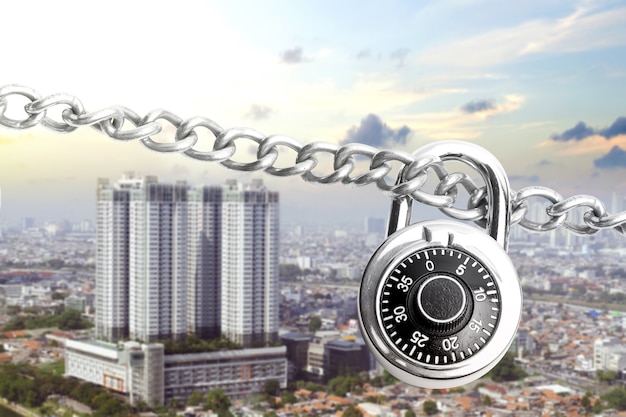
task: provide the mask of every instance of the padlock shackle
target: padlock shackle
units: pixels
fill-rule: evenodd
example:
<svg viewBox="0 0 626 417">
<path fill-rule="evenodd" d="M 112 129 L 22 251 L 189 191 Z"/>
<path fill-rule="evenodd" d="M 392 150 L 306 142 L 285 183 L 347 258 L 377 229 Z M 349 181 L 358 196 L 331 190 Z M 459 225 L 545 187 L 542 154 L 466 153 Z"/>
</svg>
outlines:
<svg viewBox="0 0 626 417">
<path fill-rule="evenodd" d="M 461 141 L 440 141 L 431 143 L 420 148 L 413 153 L 419 158 L 428 157 L 437 158 L 442 161 L 455 160 L 463 162 L 469 165 L 480 173 L 484 180 L 486 185 L 488 201 L 486 217 L 486 232 L 503 247 L 506 252 L 508 248 L 508 242 L 511 212 L 511 199 L 509 182 L 503 167 L 495 156 L 485 149 L 473 143 Z M 400 197 L 392 200 L 390 215 L 388 225 L 388 236 L 410 224 L 413 198 L 409 195 Z M 404 168 L 398 175 L 397 183 L 404 182 Z"/>
</svg>

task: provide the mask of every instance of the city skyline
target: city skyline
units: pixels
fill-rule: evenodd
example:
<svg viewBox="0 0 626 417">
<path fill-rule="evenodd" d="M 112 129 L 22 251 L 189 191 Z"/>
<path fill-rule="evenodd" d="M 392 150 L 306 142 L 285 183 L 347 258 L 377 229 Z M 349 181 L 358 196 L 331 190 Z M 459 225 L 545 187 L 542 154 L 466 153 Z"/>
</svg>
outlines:
<svg viewBox="0 0 626 417">
<path fill-rule="evenodd" d="M 623 3 L 597 0 L 531 2 L 508 4 L 484 0 L 381 4 L 356 2 L 297 5 L 277 0 L 262 5 L 243 1 L 223 3 L 187 0 L 171 5 L 139 2 L 128 4 L 116 1 L 95 22 L 90 11 L 73 0 L 64 0 L 60 3 L 10 4 L 5 13 L 16 16 L 31 15 L 33 28 L 5 45 L 11 64 L 1 68 L 2 84 L 17 83 L 28 85 L 45 95 L 67 91 L 79 97 L 90 112 L 111 105 L 125 105 L 143 115 L 155 108 L 165 108 L 185 119 L 204 114 L 224 127 L 248 126 L 265 134 L 289 134 L 304 143 L 322 141 L 338 144 L 356 142 L 411 152 L 426 143 L 444 139 L 470 140 L 490 150 L 501 161 L 515 190 L 530 185 L 545 185 L 565 196 L 588 193 L 602 198 L 608 206 L 611 191 L 626 191 L 626 113 L 622 107 L 626 84 L 626 8 Z M 119 143 L 85 127 L 65 136 L 40 128 L 18 132 L 0 126 L 2 208 L 0 218 L 3 223 L 24 213 L 40 218 L 39 208 L 46 207 L 57 219 L 70 212 L 73 217 L 85 217 L 93 212 L 90 202 L 94 177 L 118 177 L 126 169 L 153 174 L 172 182 L 184 177 L 194 182 L 222 183 L 227 177 L 246 182 L 258 177 L 281 193 L 285 215 L 321 218 L 335 216 L 348 218 L 356 211 L 361 216 L 386 215 L 389 199 L 372 186 L 357 190 L 336 186 L 315 187 L 297 178 L 276 178 L 263 173 L 247 174 L 230 171 L 217 163 L 206 163 L 146 150 L 138 143 Z M 50 44 L 63 45 L 69 37 L 82 53 L 57 55 L 54 48 L 26 53 L 44 37 Z M 99 52 L 124 43 L 130 38 L 143 48 L 116 48 L 115 59 L 105 60 Z M 238 161 L 254 158 L 253 148 L 243 141 L 235 156 Z M 207 150 L 214 139 L 200 128 L 200 149 Z M 154 140 L 171 142 L 174 129 L 164 122 L 164 132 Z M 4 23 L 6 31 L 21 33 L 19 18 Z M 9 117 L 22 117 L 10 101 Z M 320 173 L 329 170 L 329 161 L 320 161 Z M 122 17 L 112 11 L 116 8 L 126 10 Z M 116 21 L 117 31 L 110 31 L 111 21 Z M 138 19 L 149 10 L 151 19 Z M 351 16 L 351 25 L 345 25 L 344 16 Z"/>
</svg>

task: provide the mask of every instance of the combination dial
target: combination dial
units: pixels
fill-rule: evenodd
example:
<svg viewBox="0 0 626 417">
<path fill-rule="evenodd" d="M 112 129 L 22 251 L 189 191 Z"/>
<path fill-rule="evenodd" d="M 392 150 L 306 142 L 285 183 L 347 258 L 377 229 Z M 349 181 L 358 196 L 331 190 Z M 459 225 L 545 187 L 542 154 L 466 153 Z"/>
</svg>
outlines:
<svg viewBox="0 0 626 417">
<path fill-rule="evenodd" d="M 474 355 L 488 343 L 499 323 L 501 298 L 498 286 L 490 270 L 471 254 L 456 248 L 435 246 L 418 250 L 401 260 L 381 282 L 377 306 L 379 323 L 389 344 L 408 360 L 423 364 L 444 365 L 464 361 Z"/>
<path fill-rule="evenodd" d="M 375 252 L 365 270 L 359 294 L 359 315 L 364 338 L 375 358 L 394 376 L 413 385 L 431 388 L 449 388 L 465 384 L 478 378 L 492 369 L 505 354 L 515 335 L 521 314 L 522 293 L 516 271 L 503 248 L 490 236 L 469 225 L 445 220 L 433 220 L 410 225 L 391 235 Z"/>
</svg>

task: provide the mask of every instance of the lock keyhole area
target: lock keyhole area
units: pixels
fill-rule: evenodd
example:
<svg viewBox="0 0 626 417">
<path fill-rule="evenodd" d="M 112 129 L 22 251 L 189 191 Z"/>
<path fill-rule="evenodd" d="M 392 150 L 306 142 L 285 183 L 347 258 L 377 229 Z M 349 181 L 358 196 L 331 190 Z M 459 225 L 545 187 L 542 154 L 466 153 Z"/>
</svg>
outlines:
<svg viewBox="0 0 626 417">
<path fill-rule="evenodd" d="M 417 295 L 417 303 L 419 311 L 424 318 L 434 323 L 441 324 L 445 324 L 450 323 L 458 319 L 467 309 L 467 296 L 466 292 L 462 286 L 456 279 L 443 275 L 438 275 L 429 278 L 420 286 Z"/>
<path fill-rule="evenodd" d="M 414 320 L 416 327 L 434 335 L 449 335 L 457 332 L 466 324 L 473 311 L 473 303 L 470 291 L 460 278 L 446 272 L 440 272 L 424 276 L 416 283 L 407 300 L 411 318 Z"/>
</svg>

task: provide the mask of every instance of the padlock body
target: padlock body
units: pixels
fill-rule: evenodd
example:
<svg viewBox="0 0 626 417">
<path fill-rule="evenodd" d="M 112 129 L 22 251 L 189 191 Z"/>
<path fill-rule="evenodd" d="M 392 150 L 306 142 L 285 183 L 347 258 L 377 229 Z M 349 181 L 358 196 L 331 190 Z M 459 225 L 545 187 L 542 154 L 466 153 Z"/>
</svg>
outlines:
<svg viewBox="0 0 626 417">
<path fill-rule="evenodd" d="M 391 374 L 412 385 L 433 388 L 448 388 L 465 384 L 478 378 L 491 370 L 505 354 L 515 335 L 521 314 L 522 294 L 516 271 L 504 249 L 491 237 L 473 226 L 449 220 L 431 220 L 410 225 L 390 235 L 376 251 L 366 267 L 359 295 L 358 309 L 363 336 L 376 359 Z"/>
</svg>

